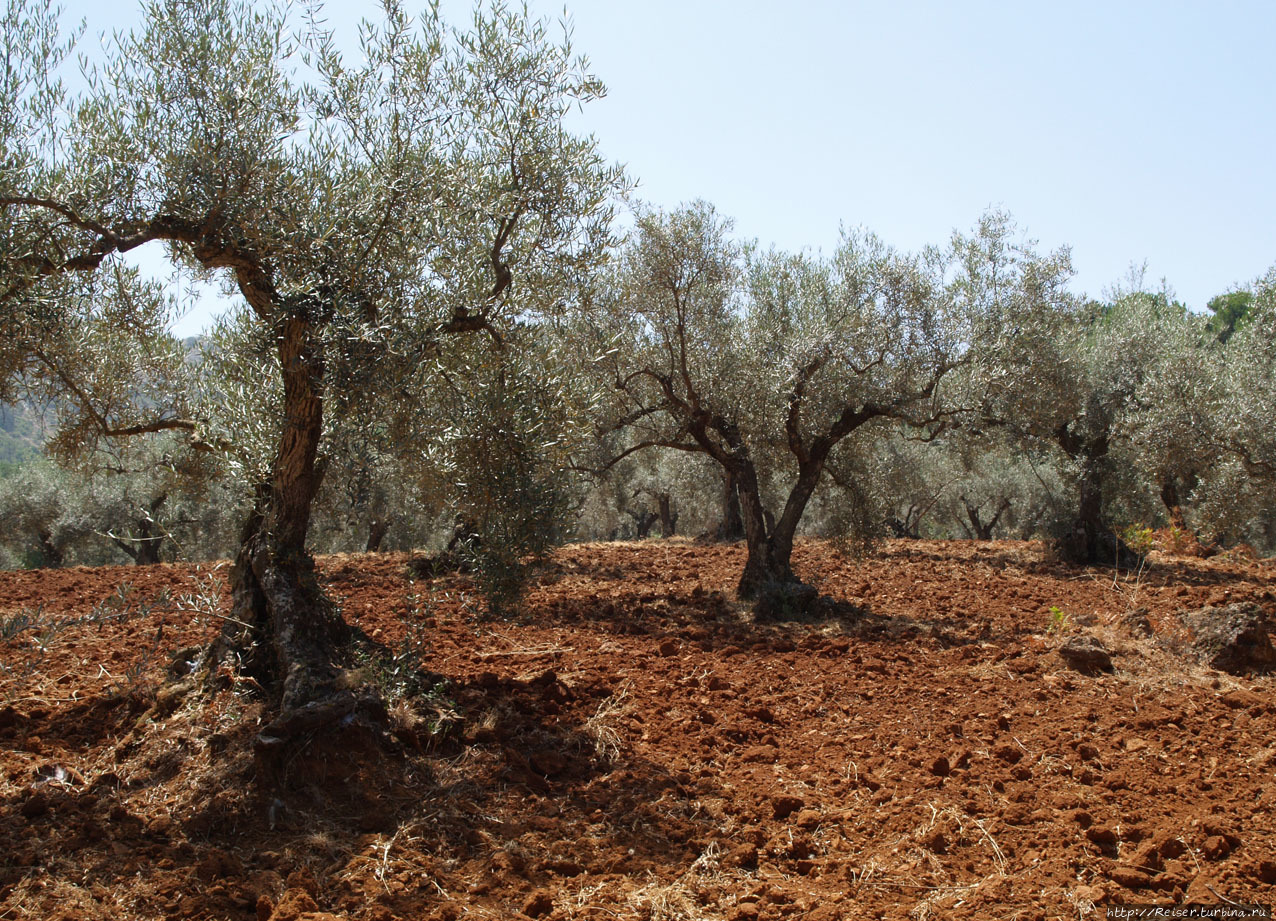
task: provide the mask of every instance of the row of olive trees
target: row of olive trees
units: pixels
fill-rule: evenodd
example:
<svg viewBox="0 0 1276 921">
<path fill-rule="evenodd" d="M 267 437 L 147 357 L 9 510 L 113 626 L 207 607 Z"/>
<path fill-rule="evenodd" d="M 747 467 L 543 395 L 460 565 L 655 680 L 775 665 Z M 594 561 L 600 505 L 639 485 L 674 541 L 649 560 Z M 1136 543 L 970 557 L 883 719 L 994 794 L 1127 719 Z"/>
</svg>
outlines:
<svg viewBox="0 0 1276 921">
<path fill-rule="evenodd" d="M 703 202 L 671 213 L 643 213 L 630 244 L 619 254 L 600 300 L 579 318 L 571 334 L 587 342 L 588 367 L 611 394 L 603 427 L 627 439 L 617 458 L 654 448 L 704 455 L 735 483 L 748 552 L 738 591 L 744 598 L 799 585 L 790 565 L 793 545 L 810 502 L 831 481 L 853 498 L 865 500 L 877 484 L 866 481 L 863 454 L 901 426 L 931 438 L 1007 399 L 1016 386 L 1008 374 L 1034 324 L 1068 311 L 1066 253 L 1045 256 L 1011 245 L 1009 221 L 993 214 L 969 236 L 956 235 L 948 247 L 911 255 L 897 252 L 869 234 L 847 234 L 832 258 L 759 251 L 732 241 L 729 224 Z"/>
<path fill-rule="evenodd" d="M 52 450 L 65 458 L 108 456 L 119 439 L 180 435 L 175 469 L 205 460 L 246 506 L 234 550 L 232 614 L 204 666 L 231 665 L 278 689 L 280 716 L 260 737 L 266 748 L 373 705 L 344 686 L 338 665 L 349 631 L 316 585 L 310 551 L 342 531 L 369 547 L 418 539 L 423 524 L 458 516 L 497 606 L 517 596 L 522 561 L 563 536 L 558 524 L 584 491 L 567 470 L 625 473 L 615 508 L 668 534 L 696 519 L 748 544 L 740 594 L 808 597 L 792 569 L 793 542 L 815 513 L 828 529 L 867 535 L 880 522 L 906 535 L 955 494 L 973 535 L 992 534 L 1002 522 L 1047 527 L 1041 499 L 996 494 L 997 456 L 1007 457 L 1016 482 L 1070 490 L 1061 543 L 1078 560 L 1109 558 L 1114 484 L 1143 478 L 1177 509 L 1238 477 L 1269 483 L 1276 459 L 1268 424 L 1274 400 L 1272 279 L 1229 305 L 1208 331 L 1165 297 L 1131 289 L 1098 306 L 1069 295 L 1067 252 L 1039 254 L 997 213 L 944 246 L 903 254 L 867 233 L 848 233 L 828 258 L 741 245 L 709 205 L 640 214 L 629 241 L 617 250 L 609 226 L 625 177 L 564 125 L 567 112 L 602 88 L 545 25 L 497 4 L 457 31 L 430 13 L 414 24 L 394 2 L 364 30 L 360 59 L 346 60 L 314 17 L 294 23 L 287 7 L 232 0 L 148 0 L 141 29 L 113 40 L 81 93 L 68 93 L 57 77 L 72 48 L 46 4 L 17 0 L 7 6 L 0 35 L 0 401 L 38 400 L 59 414 Z M 175 306 L 163 287 L 143 280 L 124 257 L 140 247 L 160 248 L 179 270 L 220 281 L 240 304 L 194 356 L 166 333 Z M 131 523 L 119 549 L 150 552 L 168 494 Z M 688 482 L 710 500 L 688 514 Z"/>
<path fill-rule="evenodd" d="M 570 330 L 588 369 L 611 396 L 600 416 L 602 459 L 593 463 L 653 496 L 652 487 L 625 466 L 647 451 L 703 457 L 735 486 L 749 552 L 739 589 L 743 597 L 798 584 L 789 561 L 799 531 L 918 536 L 922 532 L 990 538 L 996 531 L 1050 535 L 1065 558 L 1083 562 L 1121 562 L 1129 557 L 1115 526 L 1163 515 L 1182 528 L 1186 513 L 1224 539 L 1254 536 L 1256 522 L 1270 529 L 1271 459 L 1272 357 L 1270 351 L 1271 278 L 1221 299 L 1214 318 L 1195 317 L 1164 292 L 1147 292 L 1137 278 L 1102 303 L 1077 299 L 1065 289 L 1071 271 L 1066 252 L 1042 254 L 1016 240 L 1014 227 L 1002 214 L 987 215 L 970 235 L 956 234 L 948 246 L 908 256 L 868 235 L 848 234 L 831 258 L 764 252 L 732 240 L 727 222 L 702 202 L 669 213 L 645 212 L 615 262 L 600 297 Z M 691 504 L 723 509 L 705 485 Z M 1249 482 L 1235 489 L 1241 470 Z"/>
</svg>

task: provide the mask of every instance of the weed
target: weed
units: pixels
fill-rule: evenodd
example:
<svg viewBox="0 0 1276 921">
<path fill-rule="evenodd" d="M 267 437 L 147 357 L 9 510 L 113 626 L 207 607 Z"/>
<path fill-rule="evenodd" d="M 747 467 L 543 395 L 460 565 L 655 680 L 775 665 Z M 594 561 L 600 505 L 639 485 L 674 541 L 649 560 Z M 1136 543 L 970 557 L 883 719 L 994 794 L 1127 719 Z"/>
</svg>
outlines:
<svg viewBox="0 0 1276 921">
<path fill-rule="evenodd" d="M 1055 635 L 1063 635 L 1069 632 L 1073 625 L 1070 615 L 1065 611 L 1057 606 L 1050 606 L 1049 611 L 1051 621 L 1047 629 L 1047 633 Z"/>
<path fill-rule="evenodd" d="M 8 617 L 0 618 L 0 640 L 7 641 L 15 639 L 27 631 L 31 631 L 45 626 L 45 619 L 42 605 L 34 609 L 25 608 Z"/>
<path fill-rule="evenodd" d="M 1132 551 L 1140 556 L 1146 556 L 1153 548 L 1155 536 L 1152 528 L 1138 524 L 1131 524 L 1122 529 L 1120 536 L 1122 540 Z"/>
</svg>

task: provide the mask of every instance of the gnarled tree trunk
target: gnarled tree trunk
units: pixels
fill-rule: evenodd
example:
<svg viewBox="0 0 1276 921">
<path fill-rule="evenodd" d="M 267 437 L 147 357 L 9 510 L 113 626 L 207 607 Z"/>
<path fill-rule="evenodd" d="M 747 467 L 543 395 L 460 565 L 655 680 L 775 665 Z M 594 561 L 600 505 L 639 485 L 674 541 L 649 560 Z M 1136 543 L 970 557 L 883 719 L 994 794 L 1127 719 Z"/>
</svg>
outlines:
<svg viewBox="0 0 1276 921">
<path fill-rule="evenodd" d="M 662 538 L 667 538 L 675 536 L 677 519 L 677 514 L 672 511 L 672 499 L 669 493 L 663 492 L 657 494 L 658 509 Z"/>
<path fill-rule="evenodd" d="M 792 570 L 791 559 L 797 526 L 819 480 L 823 463 L 805 463 L 800 466 L 798 479 L 791 490 L 783 511 L 778 519 L 771 516 L 762 503 L 758 478 L 752 461 L 741 461 L 736 470 L 737 481 L 747 549 L 746 565 L 736 591 L 741 598 L 768 602 L 767 608 L 803 609 L 816 599 L 815 590 L 801 582 Z"/>
<path fill-rule="evenodd" d="M 963 526 L 969 536 L 981 541 L 988 541 L 992 539 L 993 532 L 1004 513 L 1011 508 L 1011 499 L 1003 497 L 998 505 L 995 513 L 991 519 L 985 522 L 982 518 L 982 506 L 971 504 L 964 494 L 959 498 L 964 507 L 970 527 Z"/>
<path fill-rule="evenodd" d="M 284 384 L 284 422 L 269 481 L 260 487 L 254 510 L 244 527 L 231 574 L 232 612 L 223 632 L 211 651 L 210 677 L 217 679 L 228 668 L 250 677 L 278 699 L 278 716 L 257 736 L 258 752 L 279 748 L 302 733 L 330 724 L 370 703 L 372 698 L 363 699 L 341 686 L 340 652 L 352 633 L 318 586 L 313 560 L 305 548 L 312 504 L 323 477 L 317 451 L 323 429 L 323 354 L 312 324 L 305 316 L 293 315 L 286 320 L 278 345 Z"/>
<path fill-rule="evenodd" d="M 1078 512 L 1071 529 L 1058 543 L 1061 556 L 1070 562 L 1085 564 L 1128 565 L 1139 558 L 1105 521 L 1103 513 L 1103 497 L 1107 458 L 1110 443 L 1106 434 L 1085 440 L 1071 436 L 1060 438 L 1060 444 L 1070 456 L 1080 462 L 1081 470 L 1078 486 L 1079 494 Z"/>
</svg>

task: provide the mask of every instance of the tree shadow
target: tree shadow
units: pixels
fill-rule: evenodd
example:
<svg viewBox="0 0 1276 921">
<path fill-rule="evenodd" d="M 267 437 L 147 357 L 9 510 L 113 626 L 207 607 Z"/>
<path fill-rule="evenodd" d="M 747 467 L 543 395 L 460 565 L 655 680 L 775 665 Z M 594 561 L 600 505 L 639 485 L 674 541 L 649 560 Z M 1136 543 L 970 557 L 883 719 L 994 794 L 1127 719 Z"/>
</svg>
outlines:
<svg viewBox="0 0 1276 921">
<path fill-rule="evenodd" d="M 253 756 L 254 720 L 242 719 L 228 732 L 200 733 L 198 712 L 178 731 L 169 726 L 138 730 L 130 739 L 121 716 L 85 732 L 72 727 L 122 710 L 88 702 L 25 725 L 18 747 L 38 732 L 49 763 L 68 764 L 67 774 L 35 773 L 0 799 L 0 902 L 33 871 L 72 881 L 84 888 L 137 894 L 136 911 L 153 916 L 255 918 L 260 897 L 277 901 L 302 873 L 316 903 L 338 913 L 362 907 L 373 857 L 429 880 L 460 873 L 473 881 L 461 898 L 502 900 L 515 912 L 522 898 L 538 887 L 556 891 L 581 874 L 602 872 L 671 878 L 686 869 L 720 831 L 697 801 L 713 791 L 713 781 L 677 773 L 628 751 L 607 721 L 617 690 L 604 683 L 570 685 L 547 670 L 523 681 L 484 672 L 439 691 L 439 704 L 465 714 L 450 733 L 402 722 L 391 745 L 357 728 L 319 732 L 295 748 L 281 773 L 266 783 Z M 421 917 L 423 905 L 445 901 L 435 889 L 401 885 L 378 893 L 377 901 L 396 917 Z M 89 739 L 102 743 L 91 758 L 118 762 L 113 770 L 90 778 L 81 758 L 91 747 Z M 73 739 L 80 743 L 72 752 L 53 742 Z"/>
</svg>

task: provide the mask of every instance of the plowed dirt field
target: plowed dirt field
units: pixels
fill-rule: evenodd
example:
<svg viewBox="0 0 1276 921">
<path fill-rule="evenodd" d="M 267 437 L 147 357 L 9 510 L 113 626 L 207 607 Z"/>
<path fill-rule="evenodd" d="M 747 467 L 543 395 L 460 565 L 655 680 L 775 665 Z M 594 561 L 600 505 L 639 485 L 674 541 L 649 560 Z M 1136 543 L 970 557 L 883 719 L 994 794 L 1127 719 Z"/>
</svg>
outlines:
<svg viewBox="0 0 1276 921">
<path fill-rule="evenodd" d="M 383 686 L 398 751 L 335 747 L 318 737 L 269 781 L 259 775 L 251 744 L 264 708 L 249 680 L 159 718 L 151 709 L 176 651 L 207 640 L 226 611 L 224 565 L 0 572 L 0 919 L 452 919 L 1101 918 L 1108 903 L 1276 903 L 1276 679 L 1214 672 L 1192 659 L 1180 612 L 1245 601 L 1276 613 L 1276 563 L 1243 559 L 1196 560 L 1155 554 L 1142 571 L 1083 570 L 1048 562 L 1036 543 L 891 542 L 873 559 L 851 560 L 820 541 L 799 544 L 795 568 L 834 601 L 819 619 L 758 625 L 731 593 L 743 563 L 742 547 L 655 541 L 571 546 L 556 553 L 517 620 L 485 621 L 464 576 L 414 577 L 404 554 L 321 558 L 321 578 L 348 618 L 385 649 L 350 675 Z M 1066 640 L 1090 633 L 1108 646 L 1116 671 L 1087 675 L 1070 669 L 1057 652 Z M 448 681 L 427 695 L 407 666 L 415 661 Z"/>
</svg>

